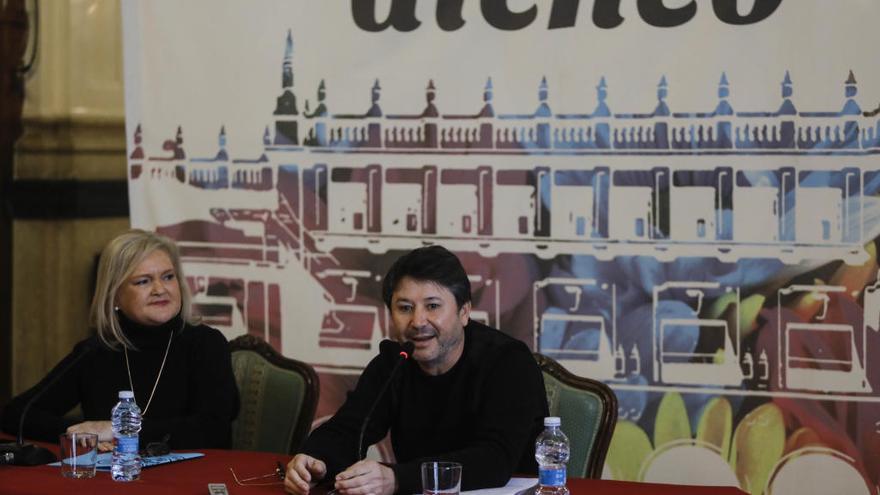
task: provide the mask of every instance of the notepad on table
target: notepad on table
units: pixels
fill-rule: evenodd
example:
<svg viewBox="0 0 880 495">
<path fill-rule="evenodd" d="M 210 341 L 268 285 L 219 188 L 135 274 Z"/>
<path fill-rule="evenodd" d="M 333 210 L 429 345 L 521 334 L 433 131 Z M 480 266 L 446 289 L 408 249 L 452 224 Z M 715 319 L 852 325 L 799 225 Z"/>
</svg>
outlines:
<svg viewBox="0 0 880 495">
<path fill-rule="evenodd" d="M 193 452 L 189 452 L 175 453 L 173 452 L 165 455 L 142 457 L 142 468 L 147 468 L 160 465 L 178 462 L 205 456 L 203 453 Z M 109 472 L 111 468 L 111 461 L 112 453 L 102 453 L 97 456 L 96 470 Z M 49 464 L 51 466 L 60 466 L 60 462 Z"/>
</svg>

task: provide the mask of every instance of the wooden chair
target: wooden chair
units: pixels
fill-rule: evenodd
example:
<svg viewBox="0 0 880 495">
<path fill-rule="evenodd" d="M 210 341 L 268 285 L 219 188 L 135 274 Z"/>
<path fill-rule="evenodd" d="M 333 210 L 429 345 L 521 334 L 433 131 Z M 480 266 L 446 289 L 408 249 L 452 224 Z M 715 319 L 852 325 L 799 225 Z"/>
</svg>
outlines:
<svg viewBox="0 0 880 495">
<path fill-rule="evenodd" d="M 571 447 L 570 458 L 567 468 L 568 476 L 600 479 L 605 458 L 617 420 L 617 399 L 613 391 L 604 383 L 572 374 L 554 360 L 536 352 L 534 355 L 543 373 L 550 415 L 560 417 L 562 430 L 569 438 Z"/>
<path fill-rule="evenodd" d="M 242 335 L 231 341 L 229 347 L 232 357 L 232 365 L 240 396 L 241 404 L 239 415 L 232 425 L 232 449 L 271 452 L 282 454 L 293 454 L 299 449 L 309 432 L 316 410 L 319 394 L 319 379 L 313 368 L 304 362 L 283 357 L 262 339 L 252 335 Z"/>
</svg>

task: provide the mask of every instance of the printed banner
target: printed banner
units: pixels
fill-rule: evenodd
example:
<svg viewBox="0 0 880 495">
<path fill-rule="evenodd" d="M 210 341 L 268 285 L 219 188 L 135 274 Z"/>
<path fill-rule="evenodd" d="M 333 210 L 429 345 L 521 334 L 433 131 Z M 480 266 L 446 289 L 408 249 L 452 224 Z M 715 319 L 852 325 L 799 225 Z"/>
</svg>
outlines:
<svg viewBox="0 0 880 495">
<path fill-rule="evenodd" d="M 402 252 L 428 244 L 442 244 L 461 256 L 474 288 L 474 318 L 515 336 L 576 374 L 606 381 L 619 397 L 619 419 L 604 471 L 606 479 L 738 485 L 751 494 L 877 493 L 880 462 L 880 356 L 880 285 L 876 252 L 880 228 L 880 72 L 873 53 L 880 40 L 878 2 L 814 0 L 612 1 L 459 0 L 221 1 L 123 2 L 130 202 L 133 226 L 157 230 L 178 240 L 199 314 L 229 338 L 248 332 L 263 337 L 285 355 L 311 363 L 321 373 L 321 419 L 334 412 L 383 338 L 393 337 L 379 288 L 385 271 Z"/>
</svg>

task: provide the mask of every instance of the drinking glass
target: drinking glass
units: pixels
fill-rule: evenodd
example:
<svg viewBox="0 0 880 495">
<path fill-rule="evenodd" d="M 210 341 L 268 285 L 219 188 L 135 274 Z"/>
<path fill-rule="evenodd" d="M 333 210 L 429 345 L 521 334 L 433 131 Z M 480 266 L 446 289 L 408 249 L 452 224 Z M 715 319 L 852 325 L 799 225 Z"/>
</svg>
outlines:
<svg viewBox="0 0 880 495">
<path fill-rule="evenodd" d="M 460 487 L 462 471 L 462 464 L 454 462 L 424 462 L 421 466 L 421 473 L 423 489 L 423 495 L 458 495 L 460 491 Z"/>
<path fill-rule="evenodd" d="M 59 439 L 61 459 L 61 472 L 63 476 L 71 478 L 93 478 L 95 474 L 97 455 L 98 436 L 94 433 L 66 433 L 61 435 Z"/>
</svg>

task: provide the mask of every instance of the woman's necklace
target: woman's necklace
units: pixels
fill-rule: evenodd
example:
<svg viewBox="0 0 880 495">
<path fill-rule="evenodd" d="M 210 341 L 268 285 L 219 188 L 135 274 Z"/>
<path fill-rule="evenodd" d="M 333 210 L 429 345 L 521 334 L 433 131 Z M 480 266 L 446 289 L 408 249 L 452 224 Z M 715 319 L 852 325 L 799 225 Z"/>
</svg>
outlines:
<svg viewBox="0 0 880 495">
<path fill-rule="evenodd" d="M 165 353 L 158 373 L 146 406 L 143 411 L 142 416 L 145 416 L 149 408 L 157 387 L 159 381 L 163 371 L 170 348 L 174 332 L 171 330 Z M 135 393 L 129 365 L 129 360 L 126 347 L 124 347 L 124 351 L 126 364 L 126 367 L 128 374 L 129 383 L 133 394 Z"/>
</svg>

